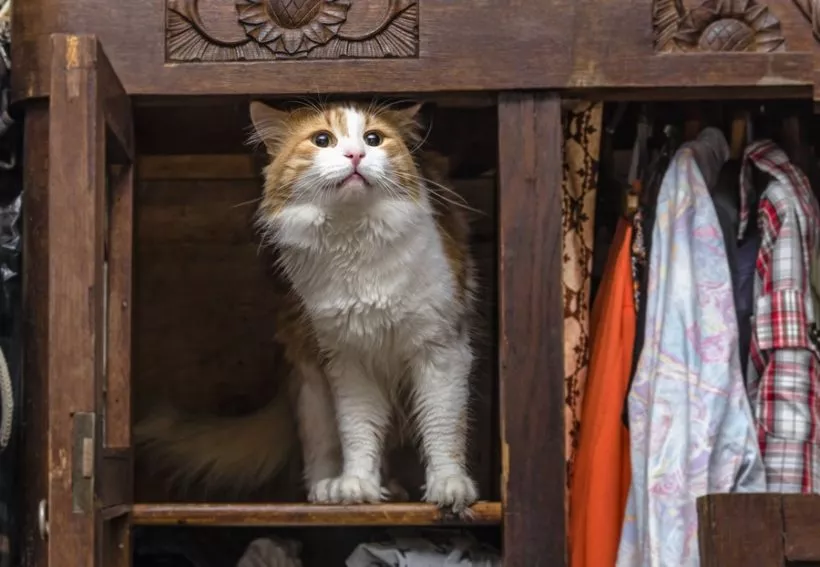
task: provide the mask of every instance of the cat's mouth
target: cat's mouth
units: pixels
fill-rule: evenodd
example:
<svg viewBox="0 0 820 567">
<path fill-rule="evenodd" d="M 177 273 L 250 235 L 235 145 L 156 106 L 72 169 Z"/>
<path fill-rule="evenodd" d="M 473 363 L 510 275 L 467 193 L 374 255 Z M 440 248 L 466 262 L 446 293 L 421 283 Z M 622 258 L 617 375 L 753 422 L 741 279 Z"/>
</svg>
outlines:
<svg viewBox="0 0 820 567">
<path fill-rule="evenodd" d="M 354 171 L 339 183 L 339 187 L 342 188 L 350 186 L 365 186 L 369 185 L 367 181 L 358 171 Z"/>
</svg>

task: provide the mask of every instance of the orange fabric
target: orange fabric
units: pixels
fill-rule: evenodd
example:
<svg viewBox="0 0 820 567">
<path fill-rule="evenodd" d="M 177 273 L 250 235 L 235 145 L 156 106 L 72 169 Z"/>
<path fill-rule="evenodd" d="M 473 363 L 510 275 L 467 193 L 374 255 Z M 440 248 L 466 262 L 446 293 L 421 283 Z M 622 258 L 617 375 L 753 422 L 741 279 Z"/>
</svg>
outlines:
<svg viewBox="0 0 820 567">
<path fill-rule="evenodd" d="M 591 319 L 592 349 L 573 484 L 570 495 L 570 539 L 572 567 L 611 567 L 615 565 L 631 476 L 628 432 L 621 420 L 623 405 L 630 374 L 636 321 L 631 268 L 631 242 L 632 226 L 623 218 L 619 223 L 606 265 L 605 276 L 594 302 Z"/>
</svg>

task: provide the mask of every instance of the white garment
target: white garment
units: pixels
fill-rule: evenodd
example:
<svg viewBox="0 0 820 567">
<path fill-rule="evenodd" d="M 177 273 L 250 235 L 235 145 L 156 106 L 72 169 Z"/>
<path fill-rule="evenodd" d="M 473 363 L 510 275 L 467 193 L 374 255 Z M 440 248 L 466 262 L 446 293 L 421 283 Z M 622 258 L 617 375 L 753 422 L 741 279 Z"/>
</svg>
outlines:
<svg viewBox="0 0 820 567">
<path fill-rule="evenodd" d="M 418 537 L 398 537 L 383 543 L 370 543 L 360 544 L 347 560 L 346 567 L 501 567 L 501 560 L 497 552 L 479 543 L 469 535 L 463 534 L 436 538 L 435 542 L 430 539 Z"/>
<path fill-rule="evenodd" d="M 272 538 L 262 538 L 252 541 L 235 567 L 302 567 L 302 562 L 300 558 L 301 544 L 297 542 Z"/>
</svg>

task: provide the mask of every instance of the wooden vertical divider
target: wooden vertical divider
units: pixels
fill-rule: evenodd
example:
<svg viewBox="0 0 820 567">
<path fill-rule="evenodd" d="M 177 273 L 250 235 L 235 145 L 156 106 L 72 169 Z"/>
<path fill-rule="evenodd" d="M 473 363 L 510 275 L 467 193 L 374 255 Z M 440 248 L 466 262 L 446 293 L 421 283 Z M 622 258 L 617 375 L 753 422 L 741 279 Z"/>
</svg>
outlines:
<svg viewBox="0 0 820 567">
<path fill-rule="evenodd" d="M 501 416 L 502 422 L 502 492 L 505 567 L 530 567 L 564 565 L 566 559 L 564 429 L 564 405 L 561 190 L 562 174 L 561 117 L 560 99 L 555 93 L 501 93 L 499 100 L 499 314 Z"/>
</svg>

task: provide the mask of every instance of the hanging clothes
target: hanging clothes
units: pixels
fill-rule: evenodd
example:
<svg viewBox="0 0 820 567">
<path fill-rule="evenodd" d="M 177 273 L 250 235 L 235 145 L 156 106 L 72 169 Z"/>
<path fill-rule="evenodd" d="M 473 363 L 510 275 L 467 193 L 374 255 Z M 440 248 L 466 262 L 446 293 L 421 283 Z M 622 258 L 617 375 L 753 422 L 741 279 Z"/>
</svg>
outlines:
<svg viewBox="0 0 820 567">
<path fill-rule="evenodd" d="M 755 191 L 753 177 L 755 169 L 771 176 L 757 206 L 757 218 L 761 241 L 756 264 L 754 321 L 748 372 L 749 391 L 756 417 L 758 438 L 767 474 L 768 490 L 772 492 L 801 493 L 820 492 L 820 437 L 820 360 L 816 345 L 810 340 L 811 328 L 818 323 L 810 282 L 812 270 L 820 257 L 820 210 L 805 175 L 791 163 L 785 153 L 771 141 L 759 141 L 746 148 L 741 176 L 741 236 L 748 225 L 750 204 Z"/>
<path fill-rule="evenodd" d="M 570 500 L 571 567 L 600 567 L 615 565 L 630 480 L 628 432 L 621 422 L 622 402 L 630 376 L 636 317 L 632 281 L 631 250 L 632 227 L 629 220 L 622 218 L 618 225 L 606 265 L 606 274 L 594 302 L 591 323 L 591 356 L 576 465 Z"/>
<path fill-rule="evenodd" d="M 628 398 L 632 479 L 617 560 L 618 567 L 693 567 L 699 565 L 696 498 L 709 493 L 765 491 L 765 477 L 737 351 L 738 335 L 731 282 L 722 233 L 708 189 L 729 156 L 728 144 L 720 131 L 709 127 L 695 141 L 685 144 L 675 155 L 665 175 L 658 197 L 649 267 L 644 345 Z"/>
<path fill-rule="evenodd" d="M 665 174 L 673 157 L 679 146 L 679 134 L 673 127 L 666 127 L 667 139 L 663 146 L 655 156 L 643 176 L 642 183 L 641 202 L 637 212 L 632 219 L 633 234 L 632 241 L 632 255 L 634 298 L 637 314 L 635 342 L 634 343 L 629 385 L 623 399 L 623 422 L 628 428 L 628 407 L 627 398 L 640 356 L 645 335 L 646 301 L 649 271 L 648 266 L 658 193 Z"/>
<path fill-rule="evenodd" d="M 563 150 L 564 154 L 562 192 L 563 258 L 562 270 L 564 319 L 565 432 L 566 436 L 567 492 L 573 475 L 573 463 L 578 441 L 578 433 L 589 359 L 589 291 L 593 246 L 596 188 L 601 137 L 602 103 L 577 102 L 565 109 L 563 125 Z"/>
<path fill-rule="evenodd" d="M 741 370 L 745 380 L 747 372 L 747 364 L 750 348 L 755 297 L 754 290 L 754 278 L 756 271 L 756 261 L 760 243 L 759 233 L 756 226 L 747 226 L 742 238 L 739 234 L 741 213 L 740 182 L 741 160 L 732 159 L 723 166 L 716 184 L 709 188 L 722 231 L 731 275 L 737 324 L 739 335 L 738 347 L 741 363 Z"/>
</svg>

